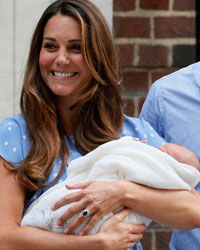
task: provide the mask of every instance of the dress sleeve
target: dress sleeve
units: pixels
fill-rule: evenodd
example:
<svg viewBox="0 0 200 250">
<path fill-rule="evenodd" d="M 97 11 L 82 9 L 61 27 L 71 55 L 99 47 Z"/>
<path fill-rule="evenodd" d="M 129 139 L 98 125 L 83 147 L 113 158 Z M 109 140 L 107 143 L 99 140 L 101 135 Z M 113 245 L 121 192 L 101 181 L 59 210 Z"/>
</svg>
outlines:
<svg viewBox="0 0 200 250">
<path fill-rule="evenodd" d="M 23 149 L 23 141 L 27 140 L 26 139 L 26 137 L 22 132 L 22 130 L 19 123 L 16 120 L 12 119 L 6 119 L 1 123 L 0 124 L 0 156 L 7 161 L 13 166 L 16 167 L 20 165 L 20 160 L 21 162 L 24 158 Z"/>
<path fill-rule="evenodd" d="M 159 84 L 161 83 L 159 82 L 155 82 L 150 89 L 142 108 L 142 110 L 140 116 L 141 117 L 145 120 L 149 122 L 152 126 L 159 134 L 162 137 L 164 137 L 164 132 L 165 120 L 164 113 L 165 115 L 164 106 L 162 95 L 162 89 Z"/>
<path fill-rule="evenodd" d="M 131 136 L 135 138 L 137 138 L 142 141 L 146 141 L 147 143 L 148 144 L 154 147 L 158 147 L 162 145 L 166 144 L 166 142 L 154 129 L 149 122 L 145 121 L 142 117 L 138 118 L 133 117 L 129 117 L 125 115 L 125 118 L 124 125 L 120 134 L 121 137 L 126 136 Z"/>
<path fill-rule="evenodd" d="M 141 118 L 140 119 L 142 124 L 143 122 L 143 128 L 145 132 L 145 136 L 147 143 L 148 144 L 154 147 L 158 147 L 163 145 L 167 143 L 165 139 L 160 136 L 154 129 L 149 122 L 146 121 Z"/>
</svg>

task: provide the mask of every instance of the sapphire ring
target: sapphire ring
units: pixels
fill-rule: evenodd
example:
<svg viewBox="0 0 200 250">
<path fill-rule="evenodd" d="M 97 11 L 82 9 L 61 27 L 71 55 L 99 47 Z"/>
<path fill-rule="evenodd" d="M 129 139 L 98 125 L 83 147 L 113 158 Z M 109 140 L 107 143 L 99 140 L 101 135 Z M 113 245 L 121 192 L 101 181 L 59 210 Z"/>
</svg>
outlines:
<svg viewBox="0 0 200 250">
<path fill-rule="evenodd" d="M 88 217 L 89 217 L 89 211 L 86 209 L 82 211 L 81 215 L 83 218 Z"/>
</svg>

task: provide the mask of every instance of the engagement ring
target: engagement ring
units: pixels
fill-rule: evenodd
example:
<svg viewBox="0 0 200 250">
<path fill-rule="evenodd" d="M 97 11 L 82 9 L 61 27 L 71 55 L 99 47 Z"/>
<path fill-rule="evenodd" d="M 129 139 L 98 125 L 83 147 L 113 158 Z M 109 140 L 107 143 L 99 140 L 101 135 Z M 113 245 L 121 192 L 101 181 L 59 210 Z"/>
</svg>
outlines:
<svg viewBox="0 0 200 250">
<path fill-rule="evenodd" d="M 82 211 L 81 216 L 84 217 L 88 217 L 89 215 L 89 211 L 86 209 Z"/>
</svg>

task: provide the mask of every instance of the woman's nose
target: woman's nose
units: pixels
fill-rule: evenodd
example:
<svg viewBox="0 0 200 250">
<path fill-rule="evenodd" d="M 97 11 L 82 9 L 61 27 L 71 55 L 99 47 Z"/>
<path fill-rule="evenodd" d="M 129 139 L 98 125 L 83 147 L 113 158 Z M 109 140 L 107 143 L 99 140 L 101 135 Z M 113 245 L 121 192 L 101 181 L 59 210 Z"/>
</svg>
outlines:
<svg viewBox="0 0 200 250">
<path fill-rule="evenodd" d="M 69 64 L 70 63 L 69 54 L 66 52 L 60 51 L 57 55 L 55 61 L 57 64 Z"/>
</svg>

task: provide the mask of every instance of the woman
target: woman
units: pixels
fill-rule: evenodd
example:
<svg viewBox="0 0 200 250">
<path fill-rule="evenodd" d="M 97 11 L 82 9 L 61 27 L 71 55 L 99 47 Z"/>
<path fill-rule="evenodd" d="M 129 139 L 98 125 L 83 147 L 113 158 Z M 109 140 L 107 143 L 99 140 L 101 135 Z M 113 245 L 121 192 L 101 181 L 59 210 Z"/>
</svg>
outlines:
<svg viewBox="0 0 200 250">
<path fill-rule="evenodd" d="M 21 98 L 21 115 L 4 120 L 0 126 L 0 153 L 1 157 L 0 166 L 0 219 L 1 223 L 0 232 L 1 249 L 27 249 L 66 249 L 105 249 L 114 250 L 130 248 L 141 249 L 141 245 L 137 241 L 141 239 L 144 226 L 126 224 L 121 221 L 128 215 L 130 210 L 126 209 L 113 217 L 104 224 L 98 234 L 83 237 L 58 234 L 30 227 L 19 227 L 24 210 L 49 187 L 66 178 L 67 164 L 73 159 L 89 152 L 105 142 L 127 135 L 137 137 L 153 146 L 159 146 L 164 142 L 148 124 L 141 120 L 124 116 L 121 94 L 119 85 L 120 81 L 112 40 L 106 23 L 96 7 L 87 0 L 58 0 L 48 7 L 42 16 L 34 32 L 27 64 Z M 81 213 L 66 231 L 68 233 L 85 219 L 81 211 L 86 209 L 93 215 L 90 221 L 81 234 L 86 234 L 100 218 L 121 205 L 128 207 L 156 221 L 181 228 L 191 228 L 200 225 L 199 213 L 198 211 L 199 199 L 195 194 L 188 191 L 164 191 L 151 189 L 125 181 L 117 181 L 113 183 L 95 182 L 84 183 L 70 188 L 78 188 L 82 190 L 59 201 L 53 209 L 57 208 L 68 202 L 78 201 L 71 209 L 64 213 L 58 222 L 60 225 L 75 213 Z"/>
</svg>

